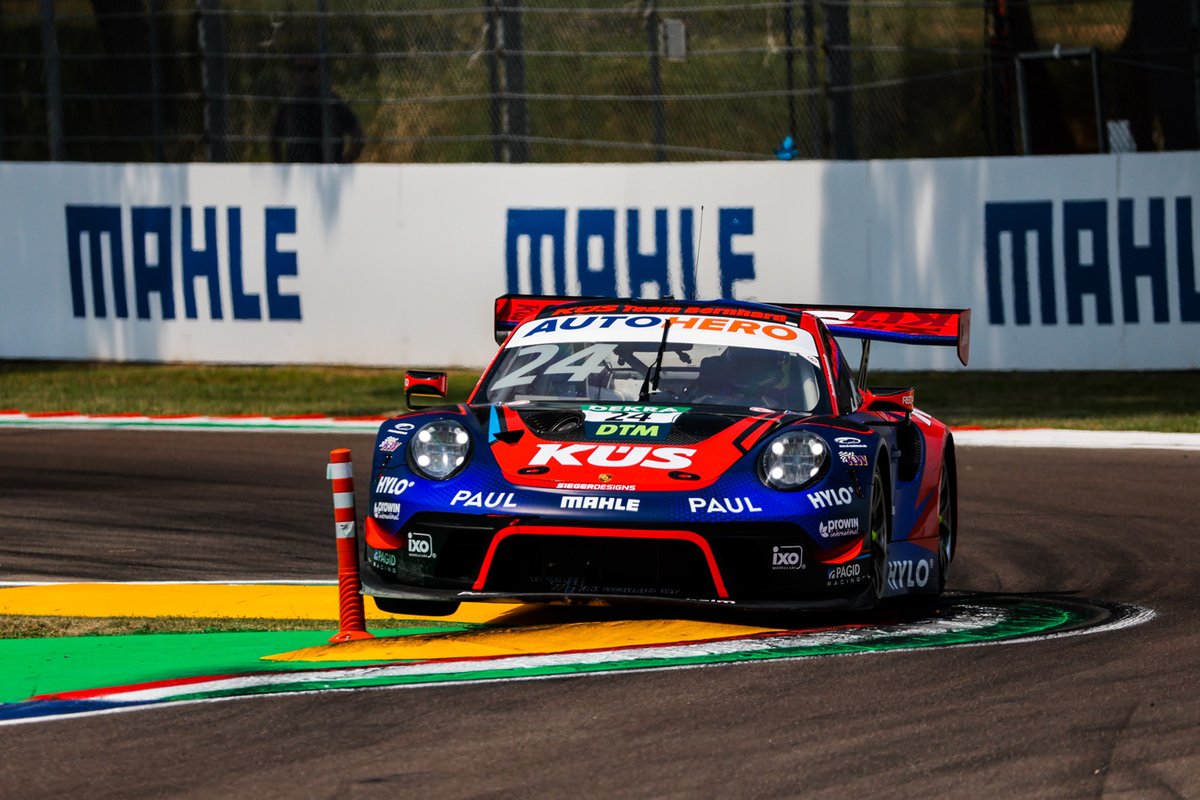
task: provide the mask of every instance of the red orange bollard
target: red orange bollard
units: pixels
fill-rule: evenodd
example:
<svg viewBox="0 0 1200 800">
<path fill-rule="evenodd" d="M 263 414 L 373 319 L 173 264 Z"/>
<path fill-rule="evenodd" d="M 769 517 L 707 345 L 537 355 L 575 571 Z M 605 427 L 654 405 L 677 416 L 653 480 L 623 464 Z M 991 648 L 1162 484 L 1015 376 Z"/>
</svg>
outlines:
<svg viewBox="0 0 1200 800">
<path fill-rule="evenodd" d="M 340 448 L 331 451 L 327 472 L 327 479 L 332 481 L 332 486 L 338 562 L 339 614 L 339 632 L 331 638 L 332 643 L 374 638 L 365 628 L 365 616 L 358 571 L 358 553 L 353 475 L 353 469 L 350 449 Z"/>
</svg>

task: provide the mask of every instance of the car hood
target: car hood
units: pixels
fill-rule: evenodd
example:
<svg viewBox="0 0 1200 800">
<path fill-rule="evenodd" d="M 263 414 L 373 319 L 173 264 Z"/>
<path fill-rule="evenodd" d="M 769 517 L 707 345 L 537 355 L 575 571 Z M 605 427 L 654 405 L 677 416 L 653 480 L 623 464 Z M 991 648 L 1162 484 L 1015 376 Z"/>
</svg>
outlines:
<svg viewBox="0 0 1200 800">
<path fill-rule="evenodd" d="M 786 412 L 763 409 L 706 406 L 702 408 L 643 404 L 585 403 L 554 403 L 491 404 L 472 408 L 486 434 L 487 446 L 506 479 L 513 484 L 532 487 L 597 491 L 662 491 L 701 488 L 712 484 L 770 432 L 801 417 Z"/>
</svg>

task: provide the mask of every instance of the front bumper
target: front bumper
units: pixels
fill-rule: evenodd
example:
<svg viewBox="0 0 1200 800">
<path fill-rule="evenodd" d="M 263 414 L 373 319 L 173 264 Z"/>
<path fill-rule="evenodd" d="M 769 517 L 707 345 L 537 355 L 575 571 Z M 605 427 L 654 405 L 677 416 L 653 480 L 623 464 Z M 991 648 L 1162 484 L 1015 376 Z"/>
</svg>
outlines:
<svg viewBox="0 0 1200 800">
<path fill-rule="evenodd" d="M 846 541 L 834 549 L 820 545 L 797 524 L 778 522 L 730 522 L 609 527 L 601 523 L 551 521 L 495 515 L 415 514 L 397 534 L 382 535 L 373 519 L 367 521 L 367 545 L 361 571 L 364 594 L 417 600 L 557 602 L 564 601 L 627 601 L 788 609 L 856 608 L 869 604 L 869 559 L 860 541 Z"/>
</svg>

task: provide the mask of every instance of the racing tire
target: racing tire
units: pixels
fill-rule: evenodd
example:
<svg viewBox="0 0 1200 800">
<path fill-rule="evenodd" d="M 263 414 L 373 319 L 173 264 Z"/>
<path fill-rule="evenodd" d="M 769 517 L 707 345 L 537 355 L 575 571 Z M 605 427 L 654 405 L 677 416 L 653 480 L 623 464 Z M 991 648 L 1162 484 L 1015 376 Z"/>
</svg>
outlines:
<svg viewBox="0 0 1200 800">
<path fill-rule="evenodd" d="M 890 531 L 890 516 L 882 469 L 877 469 L 873 478 L 871 492 L 869 525 L 867 534 L 869 538 L 867 543 L 871 554 L 871 600 L 873 606 L 878 605 L 886 589 L 888 568 L 887 563 L 887 556 Z"/>
<path fill-rule="evenodd" d="M 953 484 L 950 479 L 950 473 L 954 468 L 953 461 L 947 459 L 943 464 L 942 474 L 939 487 L 938 526 L 938 565 L 937 594 L 940 595 L 944 592 L 948 570 L 955 553 L 957 536 L 956 525 L 956 501 Z"/>
<path fill-rule="evenodd" d="M 374 600 L 378 610 L 391 614 L 399 614 L 422 617 L 438 617 L 447 616 L 455 613 L 461 604 L 457 601 L 415 600 L 389 597 L 374 596 Z"/>
</svg>

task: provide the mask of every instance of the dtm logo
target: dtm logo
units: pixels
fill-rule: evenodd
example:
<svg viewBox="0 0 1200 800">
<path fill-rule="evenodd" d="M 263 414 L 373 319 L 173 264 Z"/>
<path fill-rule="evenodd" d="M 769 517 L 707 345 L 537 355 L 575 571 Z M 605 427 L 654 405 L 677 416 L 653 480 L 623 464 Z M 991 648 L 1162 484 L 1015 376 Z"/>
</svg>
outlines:
<svg viewBox="0 0 1200 800">
<path fill-rule="evenodd" d="M 928 583 L 933 566 L 933 560 L 920 560 L 915 562 L 915 567 L 913 561 L 900 561 L 889 564 L 888 575 L 888 587 L 894 589 L 913 588 L 924 588 Z"/>
<path fill-rule="evenodd" d="M 697 297 L 696 216 L 694 208 L 679 208 L 672 219 L 668 208 L 654 208 L 652 215 L 640 209 L 592 208 L 571 209 L 559 208 L 509 208 L 507 214 L 505 253 L 508 292 L 512 293 L 557 294 L 575 293 L 594 296 L 661 297 L 671 295 L 693 298 Z M 755 257 L 739 239 L 751 237 L 755 232 L 753 208 L 718 208 L 715 258 L 704 257 L 704 264 L 715 264 L 720 297 L 734 298 L 735 283 L 756 278 Z"/>
<path fill-rule="evenodd" d="M 831 489 L 816 491 L 810 494 L 808 498 L 815 509 L 819 509 L 836 506 L 849 505 L 853 500 L 853 493 L 851 489 L 846 487 L 835 489 Z"/>
<path fill-rule="evenodd" d="M 409 532 L 407 535 L 407 552 L 409 556 L 424 558 L 435 558 L 432 545 L 432 538 L 430 534 L 415 532 Z"/>
<path fill-rule="evenodd" d="M 633 498 L 584 496 L 563 496 L 559 507 L 567 509 L 602 510 L 638 512 L 641 499 Z"/>
<path fill-rule="evenodd" d="M 412 480 L 386 476 L 381 476 L 377 482 L 375 492 L 381 494 L 385 494 L 400 495 L 414 484 Z"/>
<path fill-rule="evenodd" d="M 803 550 L 801 546 L 774 546 L 772 553 L 772 570 L 789 570 L 804 569 Z"/>
<path fill-rule="evenodd" d="M 579 466 L 583 463 L 578 459 L 585 457 L 588 464 L 599 467 L 614 468 L 640 466 L 666 470 L 680 470 L 691 466 L 691 458 L 697 450 L 691 448 L 578 444 L 554 444 L 537 444 L 538 451 L 529 462 L 529 466 L 543 466 L 553 462 L 566 466 Z"/>
</svg>

